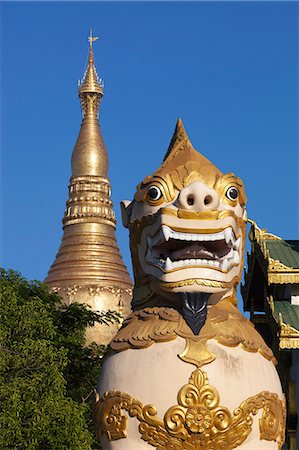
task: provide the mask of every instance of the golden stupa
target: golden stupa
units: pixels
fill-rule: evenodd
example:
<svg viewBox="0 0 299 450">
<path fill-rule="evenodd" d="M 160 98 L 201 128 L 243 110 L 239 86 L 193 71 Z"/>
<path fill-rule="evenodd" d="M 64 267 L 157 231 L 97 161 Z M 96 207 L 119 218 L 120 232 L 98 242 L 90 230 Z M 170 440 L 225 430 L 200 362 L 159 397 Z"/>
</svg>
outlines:
<svg viewBox="0 0 299 450">
<path fill-rule="evenodd" d="M 95 311 L 113 310 L 119 312 L 124 318 L 130 311 L 130 305 L 132 293 L 132 282 L 122 259 L 115 236 L 116 221 L 112 203 L 110 198 L 111 188 L 108 176 L 108 155 L 102 136 L 99 123 L 99 109 L 104 87 L 103 82 L 98 76 L 95 66 L 92 45 L 98 38 L 92 36 L 90 31 L 88 64 L 82 80 L 79 84 L 79 95 L 83 117 L 80 132 L 72 154 L 72 174 L 69 187 L 69 197 L 67 201 L 63 221 L 63 234 L 62 241 L 55 260 L 50 269 L 45 281 L 52 291 L 57 292 L 63 299 L 66 304 L 75 302 L 88 304 Z M 93 341 L 103 344 L 108 343 L 117 330 L 117 325 L 98 325 L 88 328 L 86 338 L 88 344 Z"/>
</svg>

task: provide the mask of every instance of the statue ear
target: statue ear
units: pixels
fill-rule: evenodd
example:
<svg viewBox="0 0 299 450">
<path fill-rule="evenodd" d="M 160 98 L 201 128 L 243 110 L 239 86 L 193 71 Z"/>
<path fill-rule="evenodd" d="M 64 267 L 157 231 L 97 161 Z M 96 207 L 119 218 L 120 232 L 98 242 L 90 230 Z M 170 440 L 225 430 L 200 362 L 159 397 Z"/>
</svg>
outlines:
<svg viewBox="0 0 299 450">
<path fill-rule="evenodd" d="M 122 222 L 124 227 L 128 228 L 130 220 L 131 211 L 132 211 L 133 202 L 132 202 L 128 200 L 125 200 L 120 202 L 122 218 Z"/>
</svg>

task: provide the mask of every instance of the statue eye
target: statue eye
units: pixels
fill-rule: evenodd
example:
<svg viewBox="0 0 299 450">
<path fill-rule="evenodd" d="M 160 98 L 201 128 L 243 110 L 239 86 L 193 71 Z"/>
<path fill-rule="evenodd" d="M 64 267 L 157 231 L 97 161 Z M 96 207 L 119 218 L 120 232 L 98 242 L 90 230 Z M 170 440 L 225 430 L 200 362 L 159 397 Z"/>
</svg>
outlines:
<svg viewBox="0 0 299 450">
<path fill-rule="evenodd" d="M 162 193 L 160 189 L 156 186 L 152 186 L 148 189 L 148 193 L 147 193 L 149 200 L 154 200 L 152 201 L 158 200 L 162 197 Z"/>
<path fill-rule="evenodd" d="M 229 200 L 234 201 L 238 198 L 239 193 L 238 189 L 232 186 L 233 187 L 228 188 L 227 193 L 226 191 L 226 196 Z"/>
</svg>

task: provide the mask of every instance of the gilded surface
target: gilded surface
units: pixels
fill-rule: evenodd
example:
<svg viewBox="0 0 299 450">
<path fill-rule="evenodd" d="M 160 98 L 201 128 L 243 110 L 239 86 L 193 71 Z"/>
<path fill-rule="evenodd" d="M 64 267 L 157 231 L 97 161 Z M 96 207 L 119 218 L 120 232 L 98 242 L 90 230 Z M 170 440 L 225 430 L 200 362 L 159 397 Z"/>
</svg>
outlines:
<svg viewBox="0 0 299 450">
<path fill-rule="evenodd" d="M 214 220 L 233 217 L 245 237 L 245 223 L 242 219 L 236 218 L 234 214 L 230 211 L 213 211 L 202 213 L 196 213 L 189 211 L 172 210 L 169 208 L 161 208 L 158 213 L 146 216 L 135 220 L 130 226 L 130 246 L 133 264 L 133 268 L 135 277 L 135 283 L 132 302 L 132 309 L 139 308 L 143 306 L 150 306 L 159 305 L 159 298 L 156 294 L 156 287 L 157 285 L 164 290 L 172 290 L 175 288 L 194 285 L 214 288 L 219 289 L 228 290 L 232 287 L 237 288 L 240 281 L 241 272 L 230 281 L 211 280 L 202 278 L 193 278 L 183 279 L 173 282 L 163 282 L 150 275 L 144 273 L 139 261 L 138 248 L 140 244 L 141 236 L 143 229 L 152 225 L 156 222 L 160 221 L 162 216 L 174 216 L 179 219 L 183 218 L 190 219 L 202 219 L 206 218 Z M 176 231 L 190 232 L 190 229 L 183 230 L 177 227 Z M 218 229 L 209 229 L 208 232 L 218 232 Z M 206 232 L 203 228 L 201 231 Z"/>
<path fill-rule="evenodd" d="M 229 282 L 223 282 L 215 280 L 209 280 L 201 278 L 192 278 L 171 283 L 160 283 L 163 288 L 164 286 L 164 289 L 172 289 L 176 287 L 183 287 L 187 286 L 194 285 L 217 288 L 225 289 L 229 289 L 230 288 L 232 284 L 237 286 L 239 279 L 239 277 L 234 277 L 236 278 Z"/>
<path fill-rule="evenodd" d="M 265 343 L 261 336 L 255 329 L 253 324 L 240 313 L 232 301 L 227 300 L 223 300 L 208 309 L 207 319 L 199 335 L 195 336 L 179 312 L 171 308 L 147 308 L 133 313 L 124 321 L 123 326 L 119 331 L 111 343 L 111 348 L 116 351 L 122 351 L 131 348 L 145 348 L 150 346 L 156 342 L 161 342 L 173 340 L 178 336 L 182 337 L 186 339 L 186 350 L 179 356 L 183 360 L 199 366 L 215 360 L 215 355 L 208 349 L 208 340 L 213 339 L 224 345 L 231 347 L 235 347 L 239 345 L 245 350 L 251 352 L 258 352 L 268 360 L 275 362 L 275 359 L 271 350 Z"/>
<path fill-rule="evenodd" d="M 110 225 L 115 228 L 116 221 L 112 203 L 110 196 L 111 187 L 108 179 L 93 176 L 72 177 L 70 181 L 69 194 L 69 198 L 66 204 L 66 208 L 63 221 L 64 226 L 89 221 L 103 223 Z"/>
<path fill-rule="evenodd" d="M 246 196 L 243 182 L 232 173 L 224 174 L 210 161 L 194 149 L 180 119 L 176 126 L 169 148 L 160 167 L 151 175 L 146 177 L 138 186 L 132 202 L 123 202 L 122 208 L 124 225 L 130 229 L 130 242 L 135 282 L 133 293 L 132 309 L 156 306 L 165 306 L 165 297 L 171 304 L 171 297 L 176 302 L 175 295 L 186 287 L 186 292 L 194 291 L 215 292 L 232 292 L 240 282 L 243 264 L 243 256 L 246 228 Z M 186 242 L 186 248 L 190 247 L 188 242 L 190 233 L 197 249 L 201 247 L 209 251 L 209 244 L 205 245 L 201 241 L 206 239 L 204 234 L 210 235 L 217 234 L 227 236 L 227 257 L 217 256 L 217 251 L 206 259 L 203 251 L 201 256 L 180 258 L 175 256 L 173 261 L 169 256 L 173 248 L 167 244 L 169 236 L 163 234 L 166 229 L 170 234 L 175 248 L 179 248 L 182 241 Z M 156 238 L 160 231 L 164 237 L 159 244 Z M 233 198 L 228 195 L 230 189 L 238 194 Z M 187 191 L 193 203 L 188 206 Z M 201 203 L 204 191 L 207 204 Z M 217 236 L 211 236 L 210 240 L 218 240 Z M 229 240 L 229 232 L 233 237 Z M 180 234 L 179 241 L 176 234 Z M 159 258 L 159 245 L 161 249 Z M 159 193 L 153 196 L 153 192 Z M 200 251 L 194 251 L 199 255 Z M 163 296 L 163 302 L 159 301 Z"/>
<path fill-rule="evenodd" d="M 126 316 L 130 310 L 132 282 L 123 261 L 116 241 L 115 232 L 116 219 L 111 198 L 111 188 L 108 176 L 108 154 L 101 134 L 98 117 L 101 99 L 103 95 L 103 83 L 97 73 L 95 66 L 92 45 L 96 38 L 90 34 L 88 64 L 78 90 L 83 117 L 79 135 L 72 154 L 72 176 L 70 180 L 69 193 L 63 220 L 63 226 L 64 232 L 59 250 L 46 278 L 46 282 L 51 289 L 59 293 L 67 305 L 74 301 L 90 305 L 93 310 L 115 310 Z M 96 339 L 99 343 L 108 343 L 114 334 L 116 330 L 112 330 L 108 338 L 109 331 L 107 326 L 103 325 L 103 330 L 97 328 Z"/>
<path fill-rule="evenodd" d="M 143 440 L 160 450 L 199 449 L 232 449 L 242 444 L 252 431 L 253 417 L 259 412 L 260 439 L 274 440 L 280 448 L 284 438 L 284 406 L 278 395 L 281 391 L 272 366 L 260 357 L 252 359 L 266 372 L 274 374 L 272 393 L 263 391 L 263 387 L 248 391 L 251 396 L 232 411 L 221 405 L 219 394 L 209 383 L 206 374 L 200 370 L 202 366 L 213 362 L 222 349 L 215 342 L 228 347 L 240 347 L 247 352 L 258 352 L 269 361 L 275 362 L 274 356 L 254 327 L 237 309 L 235 293 L 240 280 L 243 264 L 247 215 L 245 207 L 246 197 L 242 181 L 231 173 L 224 174 L 206 158 L 194 149 L 179 119 L 162 166 L 139 184 L 133 202 L 125 201 L 122 205 L 123 222 L 130 232 L 130 242 L 135 281 L 132 304 L 133 314 L 126 320 L 111 344 L 112 351 L 116 352 L 146 348 L 154 344 L 181 338 L 177 343 L 180 348 L 184 338 L 187 345 L 178 358 L 197 367 L 186 385 L 179 390 L 177 404 L 167 410 L 163 418 L 159 418 L 156 405 L 144 405 L 129 394 L 135 390 L 134 361 L 139 360 L 138 350 L 112 356 L 104 369 L 99 388 L 101 392 L 122 386 L 127 393 L 118 390 L 106 392 L 97 403 L 95 415 L 97 431 L 112 440 L 127 437 L 128 415 L 139 420 L 139 431 Z M 176 389 L 183 384 L 173 366 L 171 371 L 163 373 L 164 382 L 155 394 L 160 409 L 160 395 L 164 412 L 168 403 L 166 385 Z M 224 372 L 216 375 L 220 388 L 227 382 L 226 369 L 237 383 L 239 375 L 237 365 L 226 364 Z M 138 369 L 147 371 L 146 364 L 155 365 L 161 356 L 160 347 L 144 355 L 144 367 L 139 365 Z M 118 363 L 122 359 L 126 367 L 132 367 L 132 380 L 129 374 L 123 379 Z M 248 366 L 248 378 L 251 382 L 255 372 L 254 363 L 252 369 Z M 142 400 L 144 378 L 138 386 L 139 396 Z M 136 432 L 129 432 L 128 446 L 134 441 Z M 175 363 L 184 371 L 189 367 L 178 362 L 175 354 Z M 233 394 L 237 399 L 233 405 L 238 405 L 242 399 Z M 160 367 L 155 367 L 155 373 L 160 373 Z M 203 319 L 197 323 L 199 313 Z M 145 387 L 147 393 L 152 386 Z"/>
<path fill-rule="evenodd" d="M 297 273 L 269 273 L 268 276 L 268 280 L 269 284 L 299 284 L 299 272 Z"/>
<path fill-rule="evenodd" d="M 287 266 L 279 261 L 272 258 L 270 256 L 266 241 L 269 240 L 281 240 L 281 238 L 273 234 L 269 233 L 264 229 L 260 229 L 254 221 L 250 220 L 252 225 L 249 237 L 253 244 L 252 250 L 254 253 L 254 242 L 256 242 L 261 252 L 267 263 L 266 267 L 268 278 L 268 282 L 272 284 L 295 284 L 299 283 L 299 269 Z"/>
<path fill-rule="evenodd" d="M 281 240 L 281 238 L 268 232 L 264 229 L 260 229 L 254 221 L 250 220 L 252 225 L 250 233 L 250 239 L 252 242 L 252 253 L 255 253 L 258 258 L 259 263 L 263 269 L 268 279 L 268 284 L 299 284 L 299 269 L 294 269 L 293 267 L 289 267 L 277 260 L 270 257 L 270 253 L 267 247 L 266 241 L 271 240 Z M 279 349 L 299 349 L 299 331 L 284 322 L 281 313 L 278 321 L 275 315 L 273 299 L 271 295 L 267 300 L 273 317 L 279 327 Z"/>
<path fill-rule="evenodd" d="M 225 406 L 221 406 L 219 394 L 215 388 L 209 385 L 207 374 L 197 368 L 191 375 L 189 382 L 180 389 L 177 398 L 178 404 L 169 408 L 162 419 L 157 416 L 157 408 L 153 405 L 144 405 L 138 400 L 125 393 L 118 391 L 112 391 L 105 393 L 101 399 L 97 394 L 95 410 L 95 420 L 97 432 L 99 437 L 105 434 L 109 440 L 125 438 L 128 416 L 137 418 L 140 423 L 139 430 L 142 439 L 159 450 L 211 450 L 220 449 L 231 450 L 242 444 L 252 431 L 253 417 L 260 409 L 263 415 L 259 420 L 260 439 L 277 442 L 279 450 L 284 442 L 284 434 L 286 413 L 285 400 L 280 400 L 276 394 L 264 391 L 244 401 L 232 413 Z"/>
<path fill-rule="evenodd" d="M 148 176 L 138 185 L 134 200 L 141 201 L 146 201 L 146 193 L 150 184 L 158 185 L 163 193 L 163 197 L 167 202 L 171 202 L 174 198 L 175 194 L 175 189 L 179 191 L 194 181 L 200 180 L 218 192 L 221 199 L 225 198 L 225 193 L 228 186 L 234 186 L 239 190 L 240 194 L 238 201 L 243 206 L 246 202 L 246 197 L 244 187 L 242 181 L 232 173 L 224 175 L 217 167 L 201 154 L 195 150 L 184 128 L 180 119 L 179 119 L 176 130 L 162 164 L 151 176 Z M 162 201 L 152 202 L 153 205 L 158 205 Z M 230 201 L 233 206 L 236 202 Z"/>
<path fill-rule="evenodd" d="M 283 318 L 281 313 L 279 313 L 279 347 L 282 349 L 294 349 L 299 348 L 299 331 L 295 328 L 291 326 L 288 324 L 284 323 Z"/>
<path fill-rule="evenodd" d="M 120 288 L 117 286 L 110 286 L 90 285 L 86 286 L 73 284 L 75 285 L 62 287 L 60 286 L 53 286 L 52 291 L 60 295 L 65 298 L 68 298 L 68 305 L 76 301 L 76 297 L 81 295 L 83 291 L 87 293 L 89 297 L 93 298 L 104 293 L 108 293 L 113 295 L 117 299 L 119 304 L 123 303 L 123 299 L 127 294 L 130 298 L 132 295 L 132 288 Z"/>
</svg>

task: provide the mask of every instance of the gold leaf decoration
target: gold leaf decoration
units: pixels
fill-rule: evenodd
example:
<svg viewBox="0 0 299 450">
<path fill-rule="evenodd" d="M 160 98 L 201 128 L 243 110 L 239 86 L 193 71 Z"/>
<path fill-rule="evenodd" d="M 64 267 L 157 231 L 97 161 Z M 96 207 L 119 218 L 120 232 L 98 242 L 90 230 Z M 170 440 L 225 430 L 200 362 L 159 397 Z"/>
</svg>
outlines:
<svg viewBox="0 0 299 450">
<path fill-rule="evenodd" d="M 111 391 L 104 394 L 102 398 L 98 398 L 95 408 L 95 422 L 98 438 L 105 434 L 110 441 L 127 437 L 126 429 L 128 416 L 137 418 L 140 423 L 139 430 L 142 439 L 158 450 L 231 450 L 242 444 L 252 431 L 253 417 L 262 409 L 262 417 L 259 421 L 260 438 L 269 441 L 276 441 L 279 449 L 280 449 L 284 441 L 284 436 L 286 412 L 285 399 L 280 400 L 277 394 L 264 391 L 244 401 L 231 413 L 228 408 L 220 406 L 220 398 L 216 389 L 209 385 L 207 374 L 197 368 L 192 374 L 188 383 L 181 388 L 177 396 L 178 404 L 168 409 L 162 421 L 157 415 L 157 408 L 153 405 L 144 405 L 138 400 L 125 393 L 118 391 Z"/>
<path fill-rule="evenodd" d="M 152 345 L 156 342 L 163 342 L 173 340 L 179 336 L 186 339 L 186 347 L 184 351 L 180 356 L 183 361 L 194 364 L 199 367 L 215 360 L 215 355 L 208 348 L 208 340 L 213 339 L 226 346 L 235 347 L 239 345 L 245 350 L 251 352 L 258 352 L 268 360 L 274 363 L 276 361 L 271 350 L 266 344 L 261 336 L 255 329 L 253 324 L 240 313 L 234 304 L 234 298 L 220 301 L 219 303 L 208 309 L 207 319 L 198 336 L 195 336 L 179 312 L 171 308 L 156 307 L 144 309 L 133 313 L 125 320 L 122 327 L 118 332 L 111 344 L 111 348 L 115 351 L 122 351 L 131 348 L 146 348 Z"/>
</svg>

